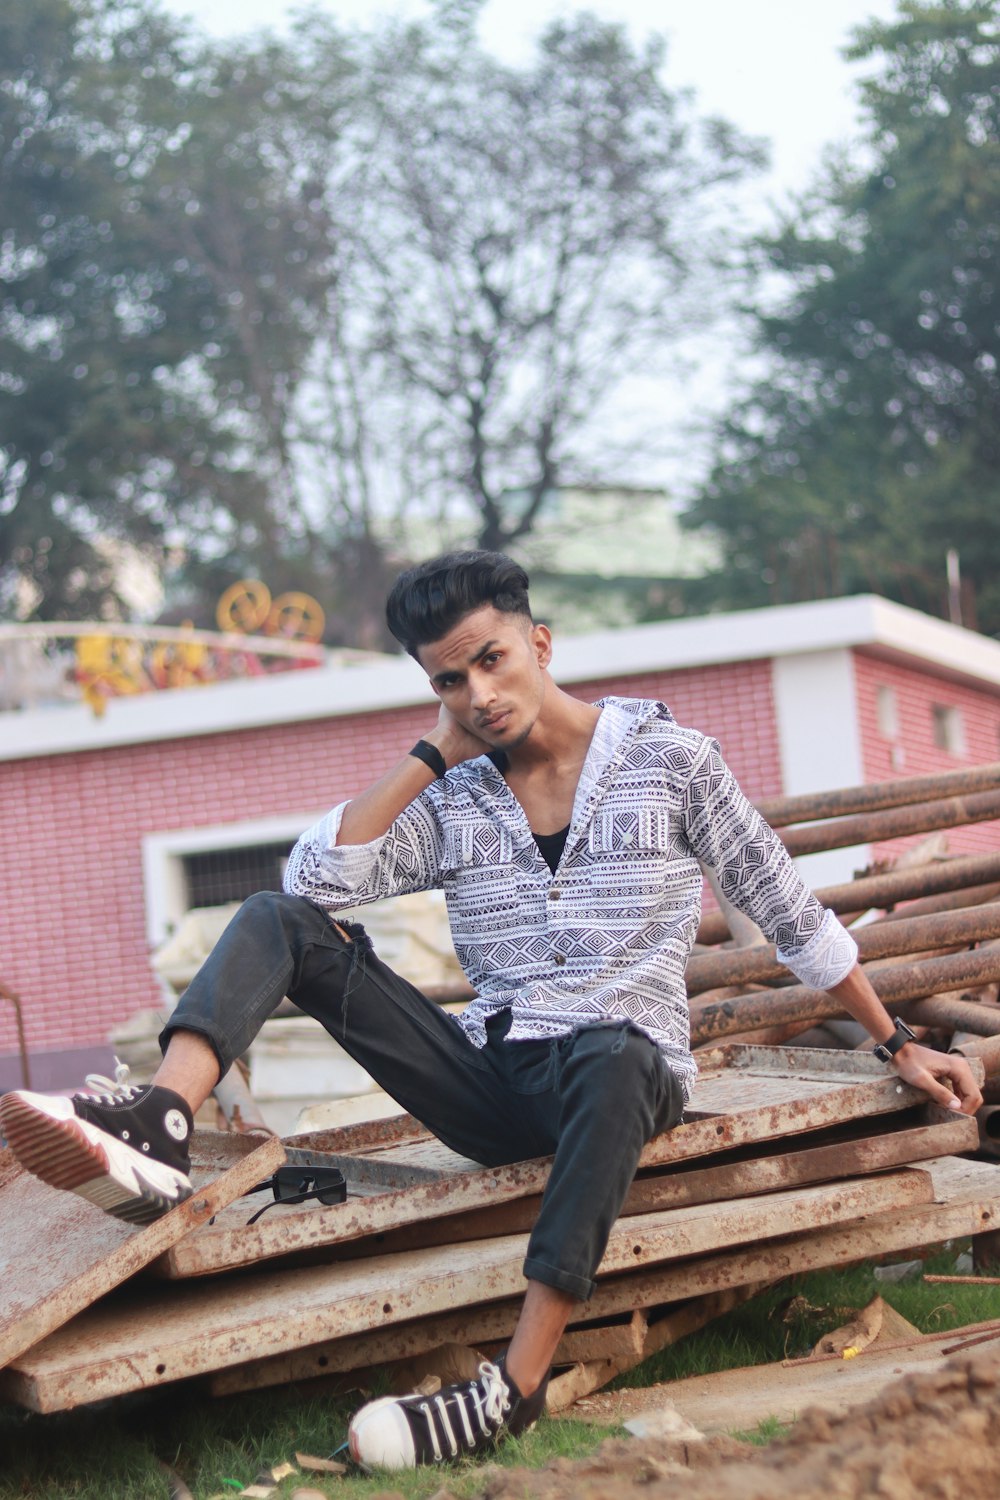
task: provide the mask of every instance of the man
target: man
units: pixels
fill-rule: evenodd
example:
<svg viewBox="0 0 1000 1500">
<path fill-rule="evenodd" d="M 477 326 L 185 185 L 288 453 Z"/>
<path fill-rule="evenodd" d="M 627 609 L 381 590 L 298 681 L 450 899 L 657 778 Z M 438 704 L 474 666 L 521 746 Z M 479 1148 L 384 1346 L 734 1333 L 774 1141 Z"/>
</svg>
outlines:
<svg viewBox="0 0 1000 1500">
<path fill-rule="evenodd" d="M 798 978 L 829 989 L 868 1030 L 901 1076 L 942 1104 L 972 1113 L 981 1101 L 966 1062 L 921 1048 L 890 1019 L 859 968 L 854 940 L 805 888 L 781 844 L 744 797 L 712 740 L 677 725 L 663 704 L 622 698 L 589 705 L 558 688 L 550 674 L 551 636 L 531 615 L 524 570 L 500 553 L 447 554 L 406 572 L 396 582 L 386 607 L 390 630 L 424 668 L 440 704 L 437 725 L 368 790 L 336 808 L 300 839 L 289 860 L 284 895 L 264 892 L 245 903 L 180 1001 L 161 1038 L 165 1057 L 152 1085 L 114 1095 L 55 1100 L 24 1093 L 5 1096 L 0 1116 L 21 1161 L 48 1182 L 79 1192 L 113 1213 L 142 1221 L 189 1193 L 187 1146 L 193 1113 L 285 994 L 320 1021 L 386 1090 L 457 1152 L 491 1165 L 549 1153 L 554 1160 L 525 1263 L 526 1295 L 509 1349 L 476 1379 L 430 1397 L 384 1398 L 363 1408 L 350 1425 L 351 1451 L 359 1461 L 402 1468 L 473 1452 L 532 1425 L 543 1407 L 550 1363 L 568 1319 L 586 1298 L 645 1142 L 679 1122 L 696 1070 L 690 1049 L 683 972 L 699 920 L 702 862 L 715 868 L 725 895 L 758 923 Z M 335 921 L 330 912 L 432 886 L 445 890 L 456 951 L 478 996 L 460 1019 L 453 1019 L 380 963 L 360 925 Z"/>
</svg>

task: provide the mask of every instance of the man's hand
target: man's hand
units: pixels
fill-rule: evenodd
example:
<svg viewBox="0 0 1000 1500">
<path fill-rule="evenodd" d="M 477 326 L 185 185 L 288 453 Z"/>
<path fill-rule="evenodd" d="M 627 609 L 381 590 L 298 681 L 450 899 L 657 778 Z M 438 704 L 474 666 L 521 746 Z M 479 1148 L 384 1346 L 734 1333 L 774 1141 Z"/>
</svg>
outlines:
<svg viewBox="0 0 1000 1500">
<path fill-rule="evenodd" d="M 892 1059 L 899 1076 L 906 1082 L 924 1091 L 934 1103 L 972 1115 L 983 1103 L 982 1095 L 973 1078 L 971 1070 L 965 1058 L 958 1054 L 942 1054 L 913 1042 L 907 1042 Z"/>
<path fill-rule="evenodd" d="M 463 727 L 442 703 L 434 730 L 423 736 L 426 741 L 440 750 L 449 769 L 467 760 L 478 758 L 489 751 L 492 747 Z"/>
</svg>

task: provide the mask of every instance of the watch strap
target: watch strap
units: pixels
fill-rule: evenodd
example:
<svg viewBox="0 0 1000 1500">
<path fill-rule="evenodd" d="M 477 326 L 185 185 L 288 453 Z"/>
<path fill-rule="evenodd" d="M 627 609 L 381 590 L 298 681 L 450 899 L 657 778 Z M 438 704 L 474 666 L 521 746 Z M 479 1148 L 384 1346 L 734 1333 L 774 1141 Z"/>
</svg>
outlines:
<svg viewBox="0 0 1000 1500">
<path fill-rule="evenodd" d="M 894 1018 L 895 1032 L 883 1042 L 876 1044 L 873 1050 L 874 1055 L 882 1061 L 888 1063 L 903 1046 L 908 1042 L 915 1039 L 915 1033 L 898 1017 Z"/>
<path fill-rule="evenodd" d="M 408 753 L 421 761 L 433 771 L 435 777 L 442 778 L 446 775 L 447 768 L 446 763 L 440 750 L 435 746 L 421 738 Z"/>
</svg>

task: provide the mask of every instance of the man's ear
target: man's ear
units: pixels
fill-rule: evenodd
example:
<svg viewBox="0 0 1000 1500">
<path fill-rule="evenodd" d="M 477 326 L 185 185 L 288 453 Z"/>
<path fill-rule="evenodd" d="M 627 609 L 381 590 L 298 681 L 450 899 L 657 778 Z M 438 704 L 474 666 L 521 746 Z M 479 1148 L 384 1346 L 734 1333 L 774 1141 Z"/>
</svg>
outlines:
<svg viewBox="0 0 1000 1500">
<path fill-rule="evenodd" d="M 543 669 L 547 668 L 551 661 L 552 655 L 552 637 L 548 626 L 539 622 L 533 624 L 531 632 L 531 639 L 539 666 Z"/>
</svg>

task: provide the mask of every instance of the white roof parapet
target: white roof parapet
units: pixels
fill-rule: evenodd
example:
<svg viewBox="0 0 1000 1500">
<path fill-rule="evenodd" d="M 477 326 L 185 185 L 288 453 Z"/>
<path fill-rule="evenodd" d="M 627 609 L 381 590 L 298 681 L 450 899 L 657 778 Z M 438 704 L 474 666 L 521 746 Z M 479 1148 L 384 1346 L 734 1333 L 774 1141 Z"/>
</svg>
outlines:
<svg viewBox="0 0 1000 1500">
<path fill-rule="evenodd" d="M 643 625 L 557 640 L 553 669 L 557 681 L 567 683 L 829 650 L 865 647 L 954 676 L 1000 688 L 1000 642 L 871 595 Z M 366 664 L 326 667 L 109 700 L 104 716 L 96 719 L 85 705 L 72 705 L 0 714 L 0 761 L 221 733 L 427 703 L 431 707 L 430 689 L 420 667 L 407 656 Z"/>
</svg>

